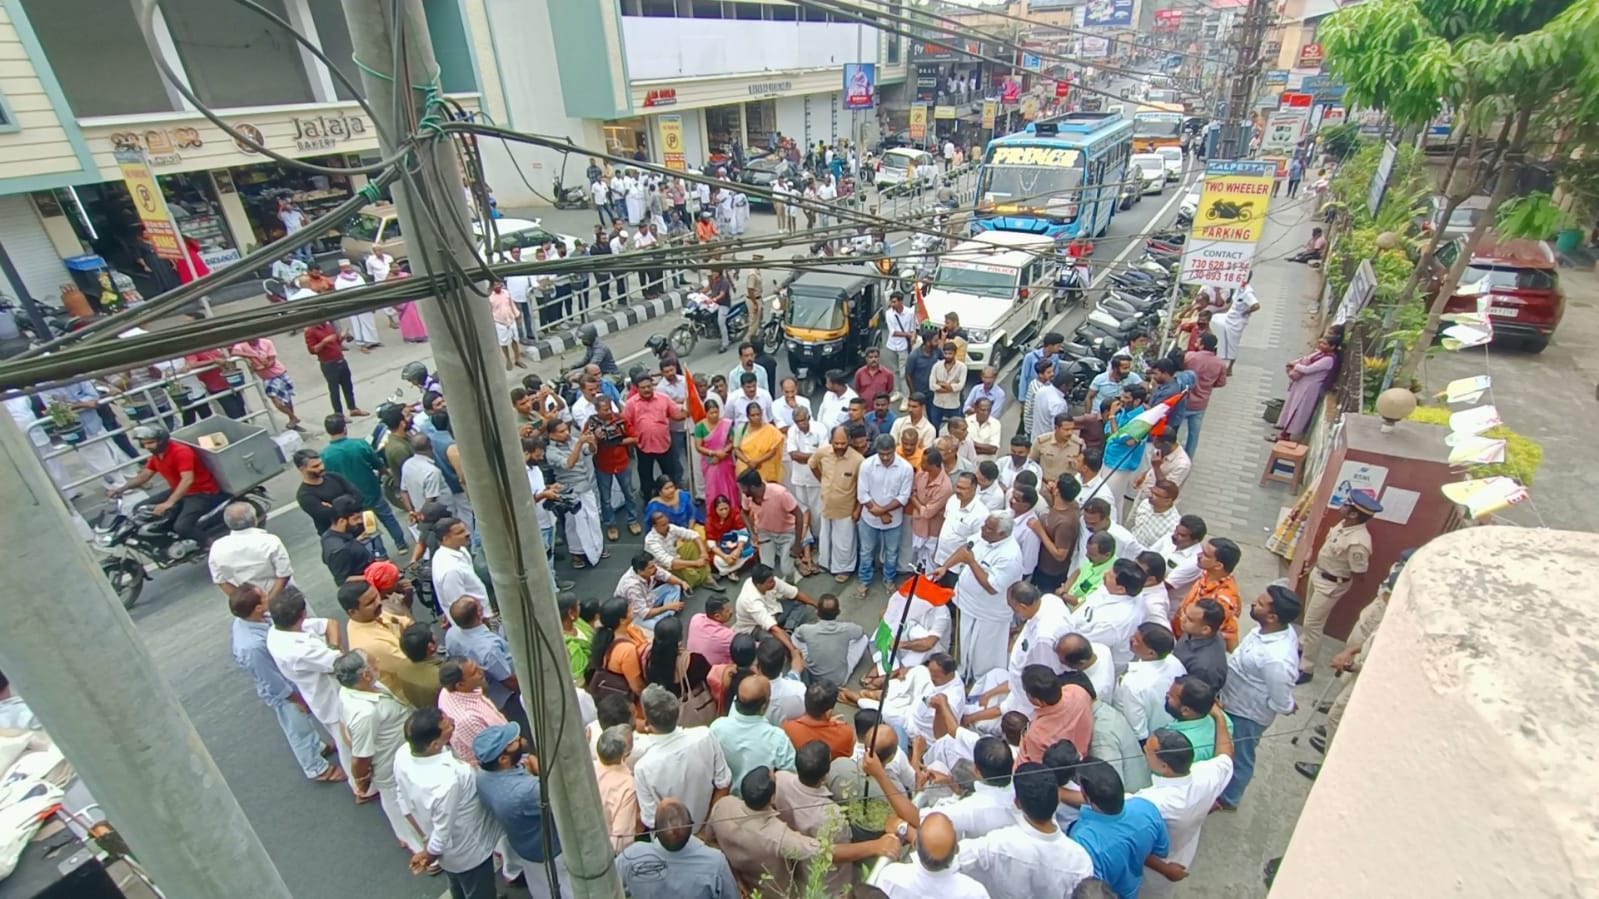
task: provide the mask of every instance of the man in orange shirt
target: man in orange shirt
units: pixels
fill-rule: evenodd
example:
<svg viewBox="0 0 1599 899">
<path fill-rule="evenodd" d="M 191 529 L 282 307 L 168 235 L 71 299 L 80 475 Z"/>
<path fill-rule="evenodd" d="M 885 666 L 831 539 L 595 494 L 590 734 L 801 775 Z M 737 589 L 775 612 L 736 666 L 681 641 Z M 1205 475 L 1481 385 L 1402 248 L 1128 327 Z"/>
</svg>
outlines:
<svg viewBox="0 0 1599 899">
<path fill-rule="evenodd" d="M 1241 559 L 1241 549 L 1231 539 L 1211 538 L 1205 545 L 1198 560 L 1201 576 L 1188 595 L 1173 612 L 1172 627 L 1179 628 L 1184 609 L 1203 599 L 1213 599 L 1224 608 L 1225 616 L 1221 630 L 1227 649 L 1230 653 L 1238 643 L 1238 620 L 1241 604 L 1237 583 L 1232 573 Z"/>
<path fill-rule="evenodd" d="M 852 754 L 855 740 L 853 728 L 832 714 L 839 696 L 839 687 L 826 679 L 819 679 L 810 683 L 804 694 L 805 714 L 783 722 L 781 726 L 797 751 L 811 741 L 820 740 L 828 746 L 832 759 L 846 758 Z"/>
<path fill-rule="evenodd" d="M 1062 740 L 1069 741 L 1082 754 L 1086 754 L 1091 739 L 1093 723 L 1093 699 L 1088 691 L 1073 681 L 1063 684 L 1050 665 L 1032 664 L 1023 668 L 1021 679 L 1028 700 L 1033 706 L 1032 720 L 1021 740 L 1017 763 L 1041 762 L 1046 748 Z"/>
</svg>

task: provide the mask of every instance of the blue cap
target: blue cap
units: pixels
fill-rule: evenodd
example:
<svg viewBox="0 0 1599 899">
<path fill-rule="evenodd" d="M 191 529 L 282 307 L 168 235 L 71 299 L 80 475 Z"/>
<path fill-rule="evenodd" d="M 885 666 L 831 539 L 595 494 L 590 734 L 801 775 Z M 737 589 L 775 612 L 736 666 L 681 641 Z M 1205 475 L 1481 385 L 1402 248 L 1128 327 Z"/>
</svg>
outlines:
<svg viewBox="0 0 1599 899">
<path fill-rule="evenodd" d="M 1371 491 L 1363 489 L 1357 489 L 1350 492 L 1348 502 L 1356 508 L 1369 514 L 1374 515 L 1383 511 L 1383 507 Z"/>
<path fill-rule="evenodd" d="M 520 736 L 520 727 L 513 722 L 487 727 L 473 738 L 472 747 L 474 755 L 480 764 L 488 764 L 498 759 Z"/>
</svg>

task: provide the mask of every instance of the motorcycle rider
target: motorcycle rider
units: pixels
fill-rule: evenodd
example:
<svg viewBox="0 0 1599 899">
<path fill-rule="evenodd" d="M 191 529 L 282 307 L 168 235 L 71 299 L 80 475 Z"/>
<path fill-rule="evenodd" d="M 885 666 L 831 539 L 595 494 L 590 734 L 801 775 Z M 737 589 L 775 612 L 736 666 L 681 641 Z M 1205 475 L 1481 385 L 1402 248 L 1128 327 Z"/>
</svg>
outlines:
<svg viewBox="0 0 1599 899">
<path fill-rule="evenodd" d="M 585 348 L 584 354 L 575 367 L 578 371 L 591 364 L 599 366 L 601 374 L 608 376 L 618 374 L 620 370 L 612 351 L 600 338 L 597 327 L 591 323 L 585 323 L 578 331 L 579 340 Z"/>
<path fill-rule="evenodd" d="M 208 547 L 209 539 L 204 529 L 199 526 L 199 519 L 214 508 L 224 499 L 211 473 L 200 461 L 194 449 L 182 443 L 172 441 L 168 430 L 161 424 L 144 424 L 133 428 L 132 436 L 142 449 L 151 454 L 143 470 L 123 486 L 109 489 L 106 495 L 116 499 L 128 490 L 141 488 L 159 474 L 166 480 L 170 491 L 167 497 L 152 507 L 155 517 L 171 516 L 171 529 L 177 536 L 193 541 L 202 548 Z"/>
<path fill-rule="evenodd" d="M 401 374 L 403 380 L 418 388 L 421 394 L 425 395 L 430 392 L 442 394 L 442 387 L 437 377 L 430 373 L 426 365 L 421 362 L 412 362 L 403 367 Z"/>
</svg>

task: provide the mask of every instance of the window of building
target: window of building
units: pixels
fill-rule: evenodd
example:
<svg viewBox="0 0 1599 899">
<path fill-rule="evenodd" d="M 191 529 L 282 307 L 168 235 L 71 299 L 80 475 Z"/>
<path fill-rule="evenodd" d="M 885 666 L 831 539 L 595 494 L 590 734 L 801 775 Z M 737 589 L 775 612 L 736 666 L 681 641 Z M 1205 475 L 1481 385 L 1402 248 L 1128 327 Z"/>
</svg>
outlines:
<svg viewBox="0 0 1599 899">
<path fill-rule="evenodd" d="M 214 108 L 225 108 L 314 102 L 309 79 L 297 45 L 287 32 L 245 6 L 211 0 L 158 0 L 191 85 L 202 102 Z M 281 17 L 288 18 L 284 0 L 257 0 L 262 6 Z M 92 69 L 99 74 L 108 71 L 101 60 Z"/>
<path fill-rule="evenodd" d="M 22 0 L 23 8 L 73 114 L 81 117 L 173 111 L 174 105 L 135 18 L 132 3 L 106 3 L 102 0 Z"/>
<path fill-rule="evenodd" d="M 692 0 L 691 13 L 693 18 L 719 19 L 723 17 L 721 0 Z"/>
<path fill-rule="evenodd" d="M 325 55 L 335 64 L 335 68 L 360 90 L 361 86 L 360 74 L 353 62 L 353 44 L 341 4 L 310 3 L 310 10 L 320 46 Z M 341 83 L 337 76 L 333 76 L 334 90 L 338 99 L 348 101 L 356 99 L 355 95 Z"/>
<path fill-rule="evenodd" d="M 634 14 L 650 17 L 677 17 L 677 3 L 673 0 L 632 0 L 633 4 L 638 8 L 638 12 Z"/>
<path fill-rule="evenodd" d="M 770 19 L 774 21 L 796 21 L 799 17 L 799 8 L 791 5 L 768 5 L 767 10 Z"/>
<path fill-rule="evenodd" d="M 760 20 L 764 18 L 763 13 L 765 4 L 750 2 L 729 2 L 724 5 L 729 9 L 725 11 L 732 13 L 727 17 L 743 20 Z"/>
</svg>

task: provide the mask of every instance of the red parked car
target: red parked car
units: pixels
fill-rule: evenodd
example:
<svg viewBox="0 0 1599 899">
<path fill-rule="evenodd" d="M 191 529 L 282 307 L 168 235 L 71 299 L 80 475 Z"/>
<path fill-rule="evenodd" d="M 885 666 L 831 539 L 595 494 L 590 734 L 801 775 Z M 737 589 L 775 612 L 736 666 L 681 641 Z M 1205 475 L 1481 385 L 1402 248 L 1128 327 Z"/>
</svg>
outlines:
<svg viewBox="0 0 1599 899">
<path fill-rule="evenodd" d="M 1488 314 L 1494 330 L 1496 343 L 1514 342 L 1535 353 L 1545 349 L 1558 326 L 1564 313 L 1564 297 L 1559 285 L 1556 254 L 1548 242 L 1524 239 L 1501 240 L 1489 233 L 1473 251 L 1455 294 L 1446 307 L 1446 312 L 1470 312 L 1475 310 L 1478 296 L 1485 291 L 1490 295 Z M 1465 237 L 1460 237 L 1440 247 L 1434 258 L 1433 295 L 1445 273 L 1465 248 Z"/>
</svg>

